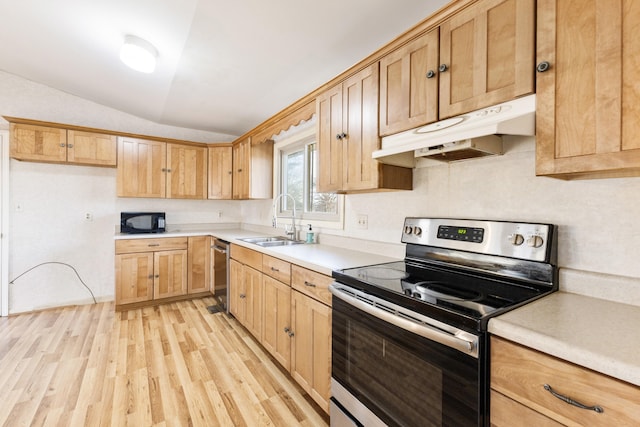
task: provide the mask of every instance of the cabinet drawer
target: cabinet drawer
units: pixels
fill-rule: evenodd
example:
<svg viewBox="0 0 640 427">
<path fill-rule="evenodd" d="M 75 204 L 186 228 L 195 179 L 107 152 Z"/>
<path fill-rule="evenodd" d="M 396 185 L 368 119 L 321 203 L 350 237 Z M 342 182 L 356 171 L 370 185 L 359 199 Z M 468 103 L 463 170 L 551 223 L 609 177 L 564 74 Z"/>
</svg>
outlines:
<svg viewBox="0 0 640 427">
<path fill-rule="evenodd" d="M 117 254 L 128 253 L 149 252 L 169 250 L 179 250 L 188 248 L 188 241 L 187 237 L 177 237 L 175 238 L 146 238 L 136 239 L 116 240 L 115 250 Z"/>
<path fill-rule="evenodd" d="M 320 274 L 292 264 L 292 273 L 291 284 L 293 288 L 327 305 L 331 306 L 331 294 L 328 288 L 333 281 L 331 277 Z"/>
<path fill-rule="evenodd" d="M 507 427 L 522 426 L 551 427 L 560 427 L 563 425 L 497 392 L 492 390 L 490 403 L 491 407 L 490 413 L 491 423 L 491 427 Z"/>
<path fill-rule="evenodd" d="M 640 387 L 618 380 L 545 354 L 493 336 L 491 342 L 491 388 L 555 420 L 568 425 L 610 426 L 619 425 L 634 425 L 640 418 Z M 546 383 L 556 392 L 588 406 L 599 405 L 604 411 L 600 413 L 568 404 L 554 396 L 543 387 Z"/>
<path fill-rule="evenodd" d="M 262 266 L 262 272 L 274 278 L 283 283 L 290 284 L 291 280 L 291 264 L 285 261 L 267 255 L 263 255 Z"/>
<path fill-rule="evenodd" d="M 262 271 L 262 253 L 237 245 L 233 244 L 231 246 L 231 258 L 236 260 L 257 270 Z"/>
</svg>

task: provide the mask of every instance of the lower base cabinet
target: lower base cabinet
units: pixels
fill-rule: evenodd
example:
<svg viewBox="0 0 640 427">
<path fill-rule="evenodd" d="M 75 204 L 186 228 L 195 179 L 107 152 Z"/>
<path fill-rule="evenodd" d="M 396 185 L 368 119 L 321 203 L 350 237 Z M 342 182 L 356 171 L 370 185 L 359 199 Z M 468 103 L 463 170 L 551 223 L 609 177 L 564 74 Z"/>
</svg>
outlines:
<svg viewBox="0 0 640 427">
<path fill-rule="evenodd" d="M 291 293 L 291 311 L 293 335 L 291 357 L 291 375 L 314 400 L 327 412 L 329 407 L 331 368 L 331 308 L 295 290 Z"/>
<path fill-rule="evenodd" d="M 331 298 L 328 288 L 331 278 L 247 248 L 232 244 L 230 267 L 230 293 L 229 308 L 231 313 L 291 375 L 318 405 L 328 414 L 329 409 L 331 366 Z"/>
<path fill-rule="evenodd" d="M 604 375 L 546 354 L 494 336 L 491 340 L 491 400 L 490 417 L 492 426 L 558 426 L 563 425 L 578 426 L 625 426 L 638 425 L 640 418 L 640 387 Z M 585 408 L 570 404 L 557 396 L 562 395 L 587 407 Z M 594 410 L 597 405 L 602 411 Z"/>
<path fill-rule="evenodd" d="M 122 310 L 200 296 L 210 295 L 209 274 L 209 236 L 198 236 L 194 237 L 146 238 L 115 240 L 115 288 L 116 310 Z"/>
</svg>

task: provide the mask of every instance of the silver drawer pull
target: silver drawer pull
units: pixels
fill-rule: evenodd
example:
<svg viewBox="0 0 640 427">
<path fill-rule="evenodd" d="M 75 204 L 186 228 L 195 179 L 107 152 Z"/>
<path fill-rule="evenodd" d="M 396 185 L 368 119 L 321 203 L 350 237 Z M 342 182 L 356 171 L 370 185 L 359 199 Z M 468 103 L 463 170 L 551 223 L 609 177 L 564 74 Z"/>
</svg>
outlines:
<svg viewBox="0 0 640 427">
<path fill-rule="evenodd" d="M 156 247 L 161 245 L 159 243 L 155 243 L 153 244 L 148 244 L 148 247 Z"/>
<path fill-rule="evenodd" d="M 603 413 L 604 409 L 598 405 L 591 406 L 587 406 L 576 401 L 566 396 L 560 394 L 554 391 L 550 385 L 544 383 L 544 389 L 548 391 L 555 397 L 571 405 L 575 406 L 579 408 L 588 410 L 592 410 L 598 413 Z"/>
<path fill-rule="evenodd" d="M 306 281 L 304 281 L 304 285 L 310 287 L 316 287 L 316 284 Z"/>
<path fill-rule="evenodd" d="M 271 267 L 271 271 L 278 272 L 279 272 L 279 269 L 275 268 L 276 267 Z"/>
</svg>

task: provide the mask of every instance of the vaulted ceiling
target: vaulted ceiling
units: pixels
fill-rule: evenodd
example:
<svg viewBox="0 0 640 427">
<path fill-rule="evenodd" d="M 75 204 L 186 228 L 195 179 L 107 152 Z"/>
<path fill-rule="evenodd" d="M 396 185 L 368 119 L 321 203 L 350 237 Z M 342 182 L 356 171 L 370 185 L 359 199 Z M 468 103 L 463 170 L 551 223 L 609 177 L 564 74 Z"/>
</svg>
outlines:
<svg viewBox="0 0 640 427">
<path fill-rule="evenodd" d="M 244 133 L 353 65 L 444 5 L 447 0 L 231 0 L 0 0 L 0 69 L 59 90 L 159 123 L 236 135 Z M 119 61 L 119 50 L 126 34 L 132 34 L 151 42 L 159 52 L 156 72 L 144 74 L 129 69 Z"/>
</svg>

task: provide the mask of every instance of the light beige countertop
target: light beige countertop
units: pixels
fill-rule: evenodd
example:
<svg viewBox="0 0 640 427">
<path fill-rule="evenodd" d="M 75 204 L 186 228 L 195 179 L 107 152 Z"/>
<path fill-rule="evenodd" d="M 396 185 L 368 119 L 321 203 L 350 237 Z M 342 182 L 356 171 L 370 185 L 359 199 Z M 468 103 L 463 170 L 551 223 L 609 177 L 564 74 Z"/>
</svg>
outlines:
<svg viewBox="0 0 640 427">
<path fill-rule="evenodd" d="M 304 244 L 274 247 L 263 247 L 239 240 L 243 238 L 268 236 L 266 233 L 235 227 L 229 228 L 212 226 L 200 228 L 179 227 L 160 234 L 156 233 L 142 234 L 126 234 L 116 233 L 115 239 L 163 238 L 208 235 L 267 254 L 329 276 L 334 269 L 341 269 L 395 261 L 400 259 L 391 257 L 322 244 Z"/>
<path fill-rule="evenodd" d="M 490 320 L 488 327 L 490 333 L 513 341 L 540 351 L 636 385 L 640 386 L 640 306 L 630 305 L 582 295 L 564 292 L 557 292 L 548 296 Z"/>
</svg>

